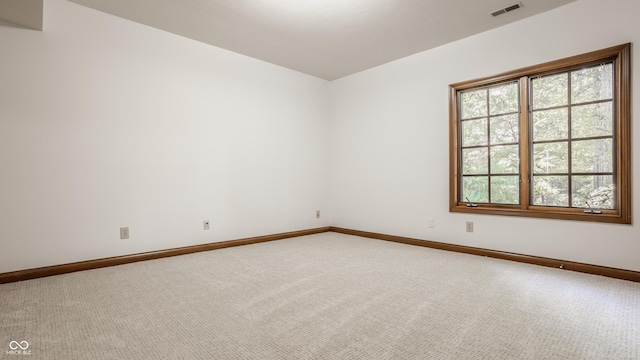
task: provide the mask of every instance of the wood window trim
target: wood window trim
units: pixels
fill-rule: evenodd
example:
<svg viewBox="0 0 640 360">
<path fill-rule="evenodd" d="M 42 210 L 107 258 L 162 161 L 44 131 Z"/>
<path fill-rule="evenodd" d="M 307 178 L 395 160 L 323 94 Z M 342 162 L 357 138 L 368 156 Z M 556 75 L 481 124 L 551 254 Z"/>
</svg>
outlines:
<svg viewBox="0 0 640 360">
<path fill-rule="evenodd" d="M 629 43 L 507 72 L 494 76 L 451 84 L 449 88 L 449 97 L 450 189 L 450 212 L 556 219 L 627 224 L 631 224 L 631 75 L 631 44 Z M 529 165 L 528 161 L 521 161 L 520 205 L 479 204 L 475 207 L 468 207 L 466 201 L 458 198 L 460 193 L 459 116 L 458 92 L 465 90 L 518 80 L 521 101 L 520 118 L 520 154 L 529 154 L 529 123 L 528 114 L 529 89 L 528 82 L 531 77 L 555 71 L 559 72 L 579 66 L 614 59 L 615 93 L 614 106 L 616 119 L 614 135 L 617 140 L 615 148 L 616 166 L 616 198 L 617 210 L 602 210 L 601 214 L 584 213 L 583 209 L 573 208 L 534 206 L 529 204 L 530 184 Z"/>
</svg>

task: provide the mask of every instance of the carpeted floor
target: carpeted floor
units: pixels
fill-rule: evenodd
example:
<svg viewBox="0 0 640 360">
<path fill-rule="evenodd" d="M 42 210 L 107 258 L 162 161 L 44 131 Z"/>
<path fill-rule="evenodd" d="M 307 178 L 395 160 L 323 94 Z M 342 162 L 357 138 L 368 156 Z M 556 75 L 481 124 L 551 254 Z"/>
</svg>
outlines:
<svg viewBox="0 0 640 360">
<path fill-rule="evenodd" d="M 137 263 L 15 283 L 0 285 L 0 359 L 457 359 L 640 359 L 640 284 L 579 273 L 332 233 L 321 234 Z M 18 355 L 9 348 L 28 344 L 29 355 Z"/>
</svg>

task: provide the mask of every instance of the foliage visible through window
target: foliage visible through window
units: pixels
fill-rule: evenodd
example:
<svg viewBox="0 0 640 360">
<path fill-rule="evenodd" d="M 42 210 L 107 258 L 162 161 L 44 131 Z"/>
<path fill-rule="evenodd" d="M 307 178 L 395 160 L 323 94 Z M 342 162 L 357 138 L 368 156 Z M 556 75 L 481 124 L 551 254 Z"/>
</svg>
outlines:
<svg viewBox="0 0 640 360">
<path fill-rule="evenodd" d="M 610 209 L 614 208 L 613 163 L 613 66 L 611 62 L 567 72 L 531 79 L 531 89 L 533 129 L 533 205 Z"/>
<path fill-rule="evenodd" d="M 621 46 L 520 70 L 501 76 L 451 85 L 452 138 L 451 211 L 473 211 L 485 213 L 630 223 L 630 171 L 629 57 L 630 45 Z"/>
<path fill-rule="evenodd" d="M 461 92 L 462 164 L 462 198 L 475 202 L 513 204 L 519 204 L 519 151 L 518 147 L 519 139 L 518 123 L 519 115 L 519 102 L 517 81 L 492 87 Z"/>
</svg>

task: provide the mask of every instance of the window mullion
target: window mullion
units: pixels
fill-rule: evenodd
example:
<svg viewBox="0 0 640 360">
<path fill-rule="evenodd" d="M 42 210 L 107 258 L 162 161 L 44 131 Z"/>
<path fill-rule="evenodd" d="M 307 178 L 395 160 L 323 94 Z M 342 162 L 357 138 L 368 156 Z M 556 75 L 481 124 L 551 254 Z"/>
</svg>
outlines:
<svg viewBox="0 0 640 360">
<path fill-rule="evenodd" d="M 568 151 L 567 164 L 568 171 L 567 178 L 567 193 L 568 207 L 571 208 L 573 207 L 573 175 L 572 177 L 573 169 L 573 146 L 572 123 L 572 111 L 573 107 L 572 92 L 572 79 L 571 72 L 567 72 L 567 110 L 568 120 L 567 127 L 567 137 L 568 143 L 567 147 Z"/>
<path fill-rule="evenodd" d="M 487 147 L 487 184 L 488 200 L 488 204 L 493 202 L 492 198 L 491 187 L 492 176 L 491 161 L 491 153 L 490 130 L 491 115 L 490 98 L 490 90 L 486 88 L 486 115 L 487 113 L 486 121 L 486 125 L 487 137 L 486 141 Z"/>
<path fill-rule="evenodd" d="M 530 130 L 529 125 L 530 121 L 529 100 L 529 78 L 524 76 L 519 79 L 520 112 L 519 116 L 520 154 L 520 201 L 521 209 L 526 210 L 530 205 L 530 167 L 531 160 L 530 150 Z"/>
</svg>

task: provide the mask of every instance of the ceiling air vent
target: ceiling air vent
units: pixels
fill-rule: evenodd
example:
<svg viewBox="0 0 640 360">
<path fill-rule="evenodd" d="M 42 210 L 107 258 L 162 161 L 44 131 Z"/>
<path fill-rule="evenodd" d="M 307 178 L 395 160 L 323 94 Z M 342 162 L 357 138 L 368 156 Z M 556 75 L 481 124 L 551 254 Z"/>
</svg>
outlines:
<svg viewBox="0 0 640 360">
<path fill-rule="evenodd" d="M 504 14 L 511 11 L 518 9 L 522 7 L 523 7 L 521 2 L 514 4 L 498 10 L 491 12 L 491 15 L 495 17 L 499 15 Z"/>
</svg>

